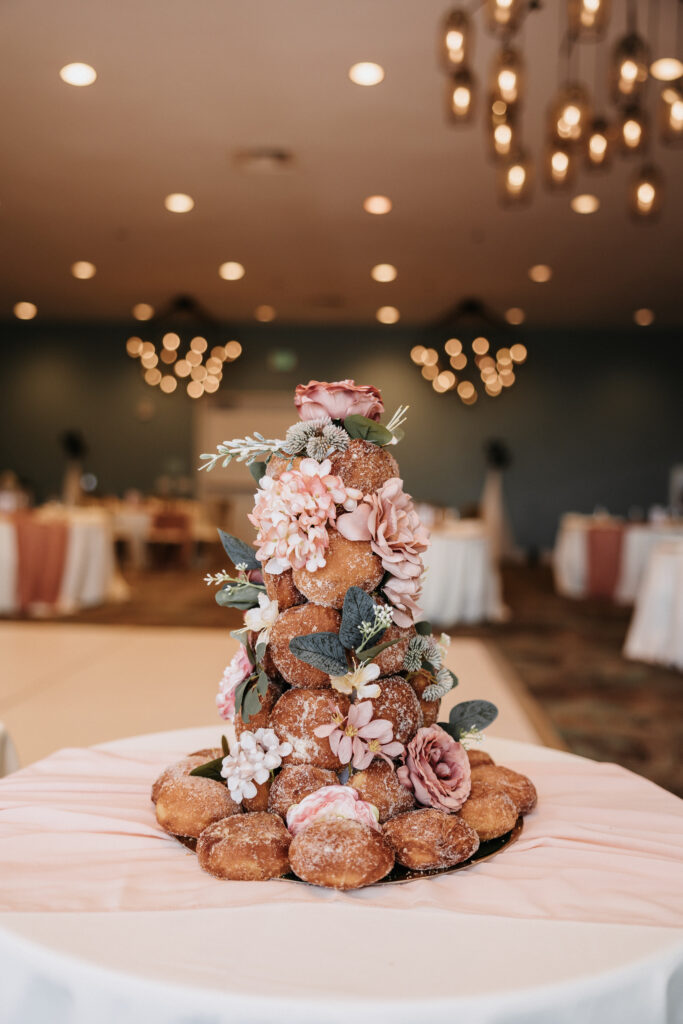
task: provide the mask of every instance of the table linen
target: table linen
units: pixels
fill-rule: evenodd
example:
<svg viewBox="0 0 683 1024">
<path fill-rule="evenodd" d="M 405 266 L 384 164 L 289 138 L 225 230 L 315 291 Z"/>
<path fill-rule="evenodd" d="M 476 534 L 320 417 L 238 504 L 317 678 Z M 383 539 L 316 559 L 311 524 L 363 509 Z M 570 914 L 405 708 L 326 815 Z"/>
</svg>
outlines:
<svg viewBox="0 0 683 1024">
<path fill-rule="evenodd" d="M 632 659 L 663 664 L 683 670 L 683 539 L 675 542 L 661 542 L 651 551 L 636 603 L 624 646 L 624 655 Z"/>
<path fill-rule="evenodd" d="M 485 621 L 500 621 L 505 614 L 501 596 L 500 574 L 492 558 L 488 534 L 484 523 L 479 520 L 465 520 L 451 523 L 432 532 L 430 546 L 423 556 L 426 572 L 420 604 L 425 617 L 437 627 L 449 628 L 459 623 L 473 623 Z"/>
</svg>

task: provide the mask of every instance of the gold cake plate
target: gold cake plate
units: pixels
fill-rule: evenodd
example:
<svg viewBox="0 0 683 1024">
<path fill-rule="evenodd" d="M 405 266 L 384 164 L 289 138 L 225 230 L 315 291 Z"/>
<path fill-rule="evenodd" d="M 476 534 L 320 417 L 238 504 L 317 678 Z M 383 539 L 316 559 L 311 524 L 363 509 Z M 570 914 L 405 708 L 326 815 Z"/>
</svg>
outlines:
<svg viewBox="0 0 683 1024">
<path fill-rule="evenodd" d="M 396 865 L 388 875 L 375 884 L 379 885 L 392 884 L 400 884 L 423 878 L 450 874 L 495 857 L 518 839 L 523 829 L 523 818 L 520 816 L 512 830 L 497 838 L 481 842 L 477 851 L 468 859 L 452 867 L 432 869 L 419 871 Z M 192 851 L 196 850 L 197 839 L 188 837 L 174 836 L 181 844 Z M 274 880 L 286 880 L 308 885 L 309 884 L 291 873 Z"/>
</svg>

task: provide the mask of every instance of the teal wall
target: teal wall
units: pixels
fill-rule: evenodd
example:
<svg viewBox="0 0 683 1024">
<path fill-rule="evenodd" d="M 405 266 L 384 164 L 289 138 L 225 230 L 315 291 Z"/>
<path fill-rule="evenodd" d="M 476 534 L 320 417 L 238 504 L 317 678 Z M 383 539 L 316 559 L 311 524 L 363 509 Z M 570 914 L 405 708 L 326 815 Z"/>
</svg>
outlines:
<svg viewBox="0 0 683 1024">
<path fill-rule="evenodd" d="M 347 376 L 381 387 L 388 411 L 403 401 L 411 404 L 406 438 L 397 451 L 407 487 L 418 498 L 460 506 L 477 500 L 484 478 L 483 444 L 491 436 L 504 439 L 515 459 L 506 476 L 506 493 L 517 539 L 526 546 L 550 545 L 560 513 L 569 509 L 590 511 L 597 503 L 624 514 L 630 506 L 666 502 L 669 466 L 683 460 L 683 338 L 680 331 L 648 328 L 622 332 L 534 330 L 520 332 L 530 354 L 513 389 L 467 409 L 453 395 L 439 396 L 425 383 L 407 356 L 412 345 L 426 340 L 420 328 L 322 328 L 267 325 L 244 327 L 234 332 L 244 345 L 243 357 L 227 369 L 227 387 L 288 389 L 309 378 L 334 379 Z M 137 365 L 123 351 L 130 325 L 14 323 L 3 324 L 0 345 L 0 470 L 10 467 L 32 482 L 40 499 L 57 492 L 64 464 L 57 437 L 64 429 L 80 428 L 90 445 L 87 467 L 97 475 L 103 493 L 122 492 L 127 486 L 150 490 L 159 474 L 192 473 L 191 401 L 185 394 L 163 395 L 142 383 Z M 295 351 L 299 362 L 292 372 L 278 373 L 268 369 L 268 353 L 283 347 Z M 155 415 L 142 423 L 135 410 L 142 399 L 154 402 Z"/>
</svg>

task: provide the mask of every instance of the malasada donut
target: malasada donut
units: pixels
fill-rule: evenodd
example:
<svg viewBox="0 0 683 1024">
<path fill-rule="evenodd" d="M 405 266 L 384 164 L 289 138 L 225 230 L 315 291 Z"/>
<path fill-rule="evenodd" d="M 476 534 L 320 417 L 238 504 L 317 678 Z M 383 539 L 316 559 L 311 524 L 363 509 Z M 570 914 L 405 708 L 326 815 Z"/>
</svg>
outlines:
<svg viewBox="0 0 683 1024">
<path fill-rule="evenodd" d="M 373 710 L 373 718 L 388 719 L 392 724 L 394 740 L 404 744 L 409 742 L 423 723 L 423 716 L 419 701 L 412 687 L 400 675 L 377 679 L 377 684 L 380 688 L 380 695 L 372 698 Z"/>
<path fill-rule="evenodd" d="M 493 765 L 494 761 L 490 754 L 483 750 L 479 749 L 467 749 L 467 755 L 470 763 L 470 767 L 474 768 L 484 764 Z"/>
<path fill-rule="evenodd" d="M 479 847 L 479 839 L 474 829 L 459 817 L 435 809 L 427 808 L 404 813 L 387 821 L 383 827 L 384 836 L 394 851 L 398 863 L 413 870 L 426 870 L 452 867 L 472 856 Z"/>
<path fill-rule="evenodd" d="M 383 634 L 380 642 L 398 640 L 398 642 L 382 651 L 373 661 L 380 669 L 380 676 L 388 676 L 401 671 L 411 637 L 416 635 L 415 626 L 400 627 L 392 623 Z M 384 602 L 375 601 L 379 604 L 384 604 Z"/>
<path fill-rule="evenodd" d="M 241 813 L 241 807 L 231 799 L 228 789 L 224 784 L 208 778 L 190 775 L 189 770 L 199 765 L 191 765 L 171 774 L 159 787 L 156 794 L 156 814 L 157 820 L 164 830 L 172 834 L 189 837 L 196 837 L 209 825 L 221 819 Z M 204 759 L 200 759 L 199 764 L 205 763 Z"/>
<path fill-rule="evenodd" d="M 293 579 L 297 588 L 308 600 L 325 607 L 341 609 L 348 589 L 357 586 L 369 592 L 375 589 L 382 580 L 384 573 L 381 561 L 377 555 L 373 552 L 369 541 L 357 541 L 349 540 L 336 531 L 328 531 L 329 539 L 329 546 L 325 554 L 325 565 L 310 573 L 306 568 L 293 570 Z"/>
<path fill-rule="evenodd" d="M 312 603 L 289 608 L 281 613 L 272 627 L 268 646 L 275 665 L 285 680 L 293 686 L 311 689 L 330 687 L 329 675 L 299 659 L 290 651 L 289 643 L 293 638 L 319 632 L 338 632 L 341 620 L 339 613 L 333 609 Z"/>
<path fill-rule="evenodd" d="M 474 828 L 481 842 L 494 839 L 512 830 L 517 820 L 518 815 L 516 805 L 505 791 L 489 783 L 475 780 L 472 784 L 469 796 L 459 812 L 462 819 Z"/>
<path fill-rule="evenodd" d="M 353 889 L 372 884 L 387 875 L 394 866 L 394 855 L 381 834 L 368 826 L 349 819 L 337 819 L 330 821 L 318 821 L 308 826 L 292 840 L 289 853 L 292 870 L 300 878 L 312 884 L 342 890 Z"/>
<path fill-rule="evenodd" d="M 433 677 L 426 672 L 421 671 L 410 676 L 409 682 L 418 697 L 423 716 L 423 725 L 427 727 L 437 722 L 439 714 L 441 699 L 430 701 L 424 699 L 422 695 L 427 686 L 434 682 Z"/>
<path fill-rule="evenodd" d="M 303 457 L 282 457 L 277 455 L 273 455 L 268 462 L 266 470 L 266 475 L 274 479 L 278 479 L 286 470 L 298 470 Z"/>
<path fill-rule="evenodd" d="M 258 728 L 267 727 L 271 711 L 274 706 L 284 691 L 284 686 L 270 680 L 266 692 L 261 699 L 261 708 L 257 713 L 249 716 L 249 722 L 245 724 L 240 713 L 236 713 L 234 717 L 234 726 L 237 738 L 245 731 L 255 732 Z"/>
<path fill-rule="evenodd" d="M 366 495 L 378 491 L 387 480 L 400 476 L 399 468 L 395 459 L 386 449 L 375 444 L 361 439 L 353 439 L 344 451 L 331 455 L 331 473 L 340 477 L 347 487 L 359 489 Z"/>
<path fill-rule="evenodd" d="M 379 822 L 383 823 L 390 818 L 415 808 L 415 800 L 412 792 L 402 785 L 399 781 L 394 767 L 383 760 L 376 758 L 367 769 L 354 773 L 348 783 L 358 790 L 362 799 L 376 806 L 379 812 Z"/>
<path fill-rule="evenodd" d="M 208 748 L 193 752 L 177 762 L 165 768 L 152 785 L 151 796 L 152 802 L 156 803 L 158 795 L 163 785 L 172 778 L 187 774 L 195 768 L 221 756 L 223 751 L 219 748 Z"/>
<path fill-rule="evenodd" d="M 284 765 L 310 764 L 320 768 L 341 769 L 341 762 L 332 751 L 327 737 L 319 738 L 314 733 L 316 727 L 329 724 L 337 713 L 346 716 L 350 703 L 346 696 L 331 689 L 317 690 L 295 688 L 285 692 L 276 704 L 271 713 L 269 724 L 281 742 L 290 742 L 294 750 L 282 758 Z"/>
<path fill-rule="evenodd" d="M 291 836 L 281 820 L 277 815 L 266 812 L 258 812 L 224 819 L 206 828 L 199 837 L 197 844 L 197 855 L 200 866 L 209 873 L 219 878 L 235 880 L 258 881 L 282 876 L 289 871 L 288 852 Z"/>
<path fill-rule="evenodd" d="M 277 600 L 278 608 L 281 612 L 289 608 L 304 603 L 305 599 L 294 585 L 291 568 L 279 574 L 271 574 L 264 570 L 263 575 L 267 596 L 272 600 Z"/>
<path fill-rule="evenodd" d="M 490 783 L 508 794 L 517 807 L 518 814 L 525 815 L 533 809 L 537 802 L 537 791 L 529 778 L 506 767 L 490 764 L 483 764 L 472 769 L 471 776 L 473 781 L 478 780 Z"/>
<path fill-rule="evenodd" d="M 338 784 L 337 774 L 330 770 L 316 767 L 312 765 L 304 764 L 300 765 L 287 765 L 283 767 L 273 781 L 269 796 L 268 809 L 284 819 L 290 806 L 301 801 L 305 796 L 325 786 Z"/>
</svg>

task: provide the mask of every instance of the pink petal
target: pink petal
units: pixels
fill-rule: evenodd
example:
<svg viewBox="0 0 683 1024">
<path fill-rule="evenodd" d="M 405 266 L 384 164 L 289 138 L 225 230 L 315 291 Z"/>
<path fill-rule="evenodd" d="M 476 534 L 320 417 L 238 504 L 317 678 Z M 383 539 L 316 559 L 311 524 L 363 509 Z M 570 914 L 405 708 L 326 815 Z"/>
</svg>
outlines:
<svg viewBox="0 0 683 1024">
<path fill-rule="evenodd" d="M 373 712 L 373 706 L 371 701 L 366 700 L 352 705 L 349 712 L 349 721 L 358 729 L 366 726 L 372 718 Z"/>
<path fill-rule="evenodd" d="M 326 725 L 319 726 L 314 729 L 314 733 L 317 737 L 322 738 L 329 737 L 334 731 L 338 726 L 333 722 Z"/>
<path fill-rule="evenodd" d="M 351 760 L 352 752 L 352 744 L 351 737 L 343 733 L 338 748 L 335 752 L 342 764 L 347 764 Z"/>
<path fill-rule="evenodd" d="M 336 524 L 338 532 L 347 539 L 354 541 L 362 540 L 367 541 L 371 539 L 371 533 L 368 524 L 368 518 L 370 514 L 370 508 L 366 503 L 362 502 L 353 512 L 345 513 L 338 518 Z"/>
<path fill-rule="evenodd" d="M 393 728 L 392 723 L 387 720 L 381 719 L 376 719 L 359 729 L 359 734 L 365 739 L 379 739 L 383 736 L 382 743 L 389 743 L 393 738 Z"/>
<path fill-rule="evenodd" d="M 395 741 L 390 743 L 382 745 L 382 753 L 388 755 L 393 758 L 401 755 L 404 751 L 404 745 L 397 741 Z"/>
</svg>

